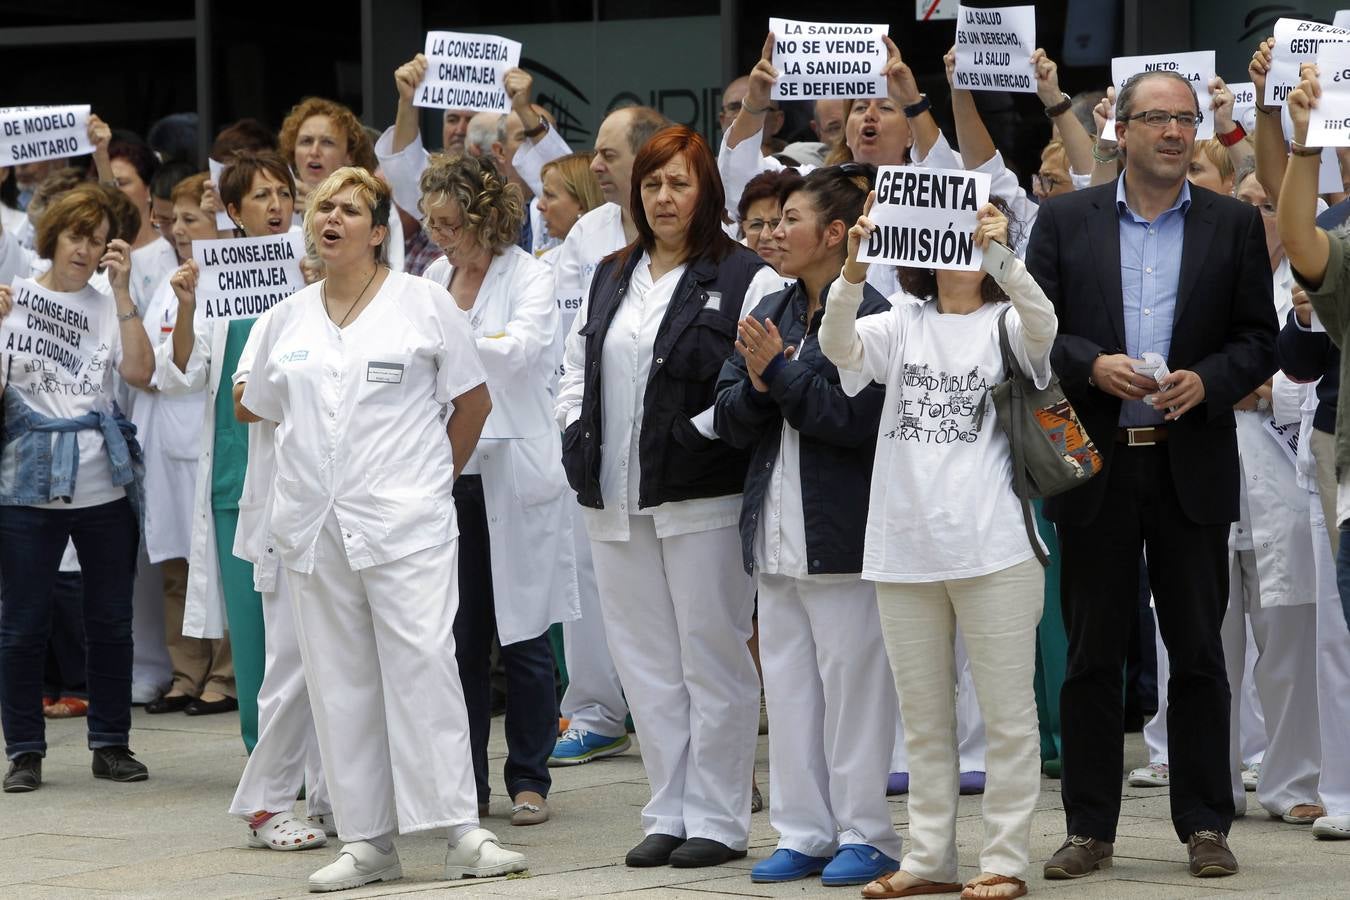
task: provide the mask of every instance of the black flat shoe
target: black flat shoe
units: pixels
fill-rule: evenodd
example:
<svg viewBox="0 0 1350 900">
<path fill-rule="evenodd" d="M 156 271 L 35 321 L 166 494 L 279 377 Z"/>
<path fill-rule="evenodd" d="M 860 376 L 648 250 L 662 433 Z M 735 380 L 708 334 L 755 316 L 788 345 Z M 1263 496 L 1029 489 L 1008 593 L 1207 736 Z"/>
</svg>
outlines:
<svg viewBox="0 0 1350 900">
<path fill-rule="evenodd" d="M 117 782 L 136 782 L 148 780 L 148 770 L 146 766 L 134 758 L 134 754 L 126 746 L 113 746 L 93 749 L 92 771 L 95 778 L 111 780 Z"/>
<path fill-rule="evenodd" d="M 184 711 L 187 716 L 200 716 L 231 712 L 239 710 L 237 698 L 227 697 L 214 701 L 204 701 L 198 698 L 187 704 Z"/>
<path fill-rule="evenodd" d="M 685 839 L 666 834 L 654 833 L 647 836 L 627 853 L 624 864 L 629 867 L 655 867 L 667 864 L 673 851 L 685 843 Z"/>
<path fill-rule="evenodd" d="M 22 753 L 12 761 L 3 782 L 3 791 L 9 793 L 17 793 L 30 792 L 37 790 L 41 783 L 42 758 L 38 753 Z"/>
<path fill-rule="evenodd" d="M 669 855 L 669 864 L 676 868 L 694 868 L 720 865 L 730 860 L 744 858 L 748 853 L 744 850 L 734 850 L 722 843 L 706 838 L 690 838 Z"/>
<path fill-rule="evenodd" d="M 195 699 L 186 694 L 170 696 L 162 696 L 145 704 L 145 711 L 149 714 L 163 714 L 184 711 Z"/>
</svg>

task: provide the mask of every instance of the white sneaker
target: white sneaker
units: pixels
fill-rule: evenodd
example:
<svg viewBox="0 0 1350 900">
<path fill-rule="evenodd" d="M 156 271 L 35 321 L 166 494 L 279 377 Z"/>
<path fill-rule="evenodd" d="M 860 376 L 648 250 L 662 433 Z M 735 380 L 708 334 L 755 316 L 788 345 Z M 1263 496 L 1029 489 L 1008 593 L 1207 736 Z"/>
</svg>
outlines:
<svg viewBox="0 0 1350 900">
<path fill-rule="evenodd" d="M 308 888 L 310 892 L 327 892 L 349 889 L 376 882 L 398 880 L 403 875 L 396 848 L 386 854 L 370 843 L 365 841 L 355 841 L 346 844 L 335 861 L 315 872 L 309 877 Z"/>
<path fill-rule="evenodd" d="M 1133 769 L 1129 773 L 1127 781 L 1130 786 L 1141 787 L 1167 787 L 1170 783 L 1169 765 L 1165 763 L 1151 763 L 1146 766 Z"/>
<path fill-rule="evenodd" d="M 1350 815 L 1341 815 L 1337 816 L 1322 816 L 1315 821 L 1312 828 L 1312 832 L 1317 838 L 1339 839 L 1343 840 L 1350 839 Z"/>
<path fill-rule="evenodd" d="M 528 867 L 525 856 L 521 853 L 504 849 L 495 835 L 487 829 L 477 828 L 467 834 L 452 848 L 447 851 L 444 877 L 448 880 L 458 880 L 465 877 L 484 878 L 525 871 Z"/>
<path fill-rule="evenodd" d="M 1261 763 L 1258 762 L 1244 768 L 1241 774 L 1241 779 L 1245 790 L 1249 792 L 1253 792 L 1257 790 L 1260 775 Z"/>
<path fill-rule="evenodd" d="M 326 836 L 331 837 L 337 837 L 338 834 L 333 813 L 330 812 L 325 814 L 311 815 L 307 816 L 307 821 L 311 827 L 322 829 Z"/>
</svg>

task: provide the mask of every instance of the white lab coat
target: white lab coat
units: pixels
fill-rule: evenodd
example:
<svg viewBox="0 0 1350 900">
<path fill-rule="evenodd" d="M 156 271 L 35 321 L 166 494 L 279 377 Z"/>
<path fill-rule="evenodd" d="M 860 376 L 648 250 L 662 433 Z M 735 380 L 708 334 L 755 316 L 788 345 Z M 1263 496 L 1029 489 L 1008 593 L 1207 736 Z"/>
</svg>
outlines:
<svg viewBox="0 0 1350 900">
<path fill-rule="evenodd" d="M 1230 530 L 1230 561 L 1244 526 L 1250 528 L 1251 547 L 1255 552 L 1262 608 L 1316 603 L 1316 586 L 1306 488 L 1299 486 L 1295 464 L 1266 429 L 1265 422 L 1272 417 L 1272 412 L 1235 412 L 1242 476 L 1242 509 L 1245 514 Z M 1291 281 L 1287 259 L 1274 274 L 1276 313 L 1279 321 L 1285 321 L 1292 306 Z M 1289 380 L 1281 371 L 1273 379 L 1276 411 L 1298 408 L 1303 388 Z"/>
<path fill-rule="evenodd" d="M 146 464 L 145 487 L 145 539 L 147 555 L 151 563 L 190 556 L 193 529 L 194 495 L 193 491 L 202 437 L 199 426 L 207 410 L 203 391 L 186 394 L 164 392 L 158 389 L 166 377 L 165 368 L 181 375 L 173 364 L 171 334 L 177 317 L 178 301 L 166 276 L 154 290 L 143 313 L 143 323 L 158 357 L 160 346 L 168 345 L 168 358 L 158 358 L 151 391 L 137 391 L 132 416 L 143 450 Z"/>
<path fill-rule="evenodd" d="M 222 383 L 221 370 L 213 362 L 224 356 L 228 329 L 228 322 L 214 322 L 208 334 L 196 331 L 194 346 L 185 371 L 180 371 L 173 361 L 173 343 L 168 339 L 156 348 L 156 379 L 161 391 L 167 395 L 205 391 L 206 397 L 200 432 L 200 441 L 194 489 L 188 583 L 186 595 L 183 630 L 184 636 L 200 638 L 222 638 L 226 629 L 224 595 L 220 577 L 214 518 L 211 502 L 214 441 L 214 411 L 217 395 Z M 230 390 L 230 382 L 228 377 L 224 378 L 225 390 Z"/>
<path fill-rule="evenodd" d="M 492 574 L 499 641 L 505 645 L 539 636 L 553 623 L 572 621 L 581 616 L 566 478 L 561 465 L 560 435 L 553 423 L 549 359 L 557 318 L 551 269 L 514 245 L 492 259 L 472 308 L 466 312 L 493 400 L 493 409 L 486 422 L 475 454 L 482 481 L 491 542 Z M 454 269 L 443 256 L 429 266 L 423 276 L 448 288 Z M 527 558 L 541 562 L 537 565 L 522 565 Z"/>
</svg>

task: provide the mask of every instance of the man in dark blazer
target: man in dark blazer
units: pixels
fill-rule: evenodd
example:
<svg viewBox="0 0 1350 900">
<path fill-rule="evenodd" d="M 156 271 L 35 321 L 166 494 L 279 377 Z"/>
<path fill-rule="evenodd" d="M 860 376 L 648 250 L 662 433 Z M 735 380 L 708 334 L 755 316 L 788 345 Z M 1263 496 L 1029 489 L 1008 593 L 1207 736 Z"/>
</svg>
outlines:
<svg viewBox="0 0 1350 900">
<path fill-rule="evenodd" d="M 1042 205 L 1028 248 L 1027 265 L 1056 308 L 1060 331 L 1050 358 L 1066 392 L 1102 456 L 1105 469 L 1087 484 L 1047 501 L 1046 514 L 1057 525 L 1062 553 L 1062 599 L 1069 643 L 1067 675 L 1060 698 L 1063 727 L 1063 795 L 1069 839 L 1045 865 L 1046 878 L 1077 878 L 1110 864 L 1120 807 L 1123 764 L 1123 670 L 1131 621 L 1137 614 L 1140 553 L 1145 554 L 1157 616 L 1171 662 L 1168 716 L 1171 806 L 1176 834 L 1188 847 L 1193 876 L 1232 875 L 1238 868 L 1225 839 L 1234 814 L 1229 768 L 1229 693 L 1220 634 L 1228 593 L 1227 534 L 1239 511 L 1239 472 L 1233 406 L 1276 370 L 1272 277 L 1258 210 L 1186 182 L 1200 111 L 1194 87 L 1175 73 L 1157 72 L 1135 77 L 1121 89 L 1115 131 L 1126 171 L 1116 182 L 1056 198 Z"/>
</svg>

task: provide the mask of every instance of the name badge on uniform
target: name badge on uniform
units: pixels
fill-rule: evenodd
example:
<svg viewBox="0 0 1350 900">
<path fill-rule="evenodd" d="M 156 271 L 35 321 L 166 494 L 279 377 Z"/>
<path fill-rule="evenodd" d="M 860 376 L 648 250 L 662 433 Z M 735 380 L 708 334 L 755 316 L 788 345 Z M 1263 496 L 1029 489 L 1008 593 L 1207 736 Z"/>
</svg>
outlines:
<svg viewBox="0 0 1350 900">
<path fill-rule="evenodd" d="M 372 361 L 367 366 L 366 382 L 398 384 L 402 382 L 404 373 L 404 363 Z"/>
<path fill-rule="evenodd" d="M 721 311 L 721 306 L 722 296 L 721 292 L 707 292 L 708 299 L 704 305 L 704 309 L 713 309 Z"/>
</svg>

